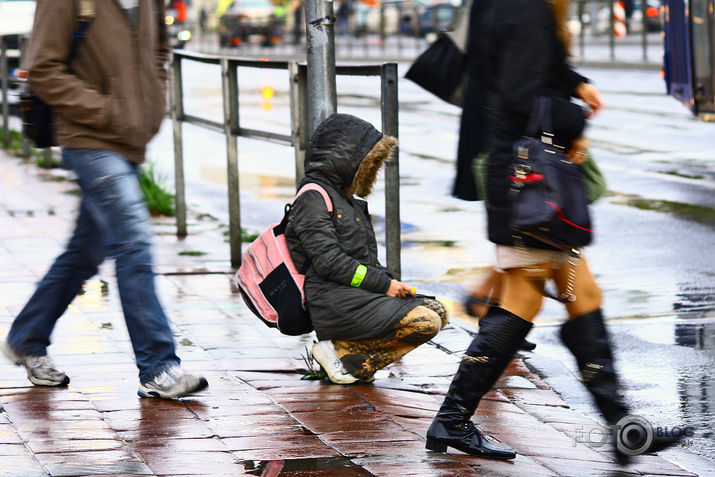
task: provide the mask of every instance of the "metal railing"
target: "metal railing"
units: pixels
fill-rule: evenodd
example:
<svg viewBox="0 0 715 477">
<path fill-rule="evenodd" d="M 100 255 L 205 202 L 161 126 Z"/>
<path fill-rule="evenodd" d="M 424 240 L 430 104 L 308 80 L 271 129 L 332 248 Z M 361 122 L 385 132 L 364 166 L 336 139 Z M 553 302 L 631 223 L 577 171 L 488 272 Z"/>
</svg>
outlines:
<svg viewBox="0 0 715 477">
<path fill-rule="evenodd" d="M 244 59 L 219 55 L 210 55 L 174 50 L 170 62 L 171 75 L 170 104 L 174 141 L 177 236 L 184 236 L 188 234 L 186 219 L 186 193 L 184 173 L 183 133 L 182 124 L 188 123 L 224 134 L 226 139 L 228 188 L 229 236 L 231 266 L 238 267 L 241 261 L 241 219 L 237 137 L 243 137 L 266 141 L 293 147 L 295 156 L 296 183 L 304 176 L 303 164 L 309 132 L 306 101 L 307 66 L 296 62 Z M 239 69 L 244 67 L 286 70 L 289 77 L 290 133 L 282 134 L 243 127 L 239 115 L 240 97 L 238 93 Z M 184 109 L 182 64 L 185 60 L 220 66 L 222 79 L 223 123 L 187 114 Z M 381 106 L 382 132 L 398 138 L 397 64 L 387 63 L 381 65 L 349 66 L 336 66 L 336 75 L 363 76 L 379 76 L 381 80 Z M 385 181 L 385 211 L 387 266 L 398 278 L 401 272 L 400 251 L 399 171 L 399 157 L 396 151 L 393 159 L 386 164 Z"/>
</svg>

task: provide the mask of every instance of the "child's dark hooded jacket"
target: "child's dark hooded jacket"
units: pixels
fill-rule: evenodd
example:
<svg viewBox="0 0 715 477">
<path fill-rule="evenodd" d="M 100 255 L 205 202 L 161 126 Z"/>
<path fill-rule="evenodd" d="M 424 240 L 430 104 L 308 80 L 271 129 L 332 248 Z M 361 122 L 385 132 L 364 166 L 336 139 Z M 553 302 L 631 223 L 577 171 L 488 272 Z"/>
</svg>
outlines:
<svg viewBox="0 0 715 477">
<path fill-rule="evenodd" d="M 306 151 L 305 168 L 306 177 L 303 182 L 315 182 L 324 187 L 333 202 L 333 215 L 329 214 L 320 193 L 313 191 L 304 192 L 294 203 L 286 231 L 287 243 L 296 267 L 301 271 L 309 258 L 311 264 L 306 273 L 305 292 L 312 322 L 319 339 L 363 340 L 382 336 L 413 308 L 421 304 L 421 300 L 412 298 L 398 299 L 385 296 L 392 278 L 388 270 L 378 263 L 376 240 L 365 201 L 353 198 L 347 191 L 355 183 L 373 183 L 379 167 L 389 154 L 390 148 L 383 145 L 386 138 L 368 123 L 356 117 L 344 114 L 334 114 L 320 124 L 312 136 Z"/>
</svg>

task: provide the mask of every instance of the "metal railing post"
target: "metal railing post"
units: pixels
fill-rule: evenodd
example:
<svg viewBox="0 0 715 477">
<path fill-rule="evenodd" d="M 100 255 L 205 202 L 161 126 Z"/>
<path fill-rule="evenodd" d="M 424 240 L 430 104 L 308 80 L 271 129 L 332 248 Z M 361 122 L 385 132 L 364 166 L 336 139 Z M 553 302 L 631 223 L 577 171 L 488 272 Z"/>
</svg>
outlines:
<svg viewBox="0 0 715 477">
<path fill-rule="evenodd" d="M 580 56 L 582 62 L 584 60 L 585 52 L 585 33 L 583 17 L 584 15 L 584 4 L 586 0 L 579 0 L 577 9 L 579 18 L 580 25 L 579 34 L 579 42 Z M 592 22 L 596 21 L 592 17 Z"/>
<path fill-rule="evenodd" d="M 220 62 L 221 66 L 224 121 L 224 131 L 226 139 L 229 224 L 230 260 L 232 267 L 238 268 L 241 263 L 241 232 L 240 209 L 240 194 L 238 166 L 237 136 L 239 132 L 238 101 L 238 81 L 237 66 L 224 56 Z"/>
<path fill-rule="evenodd" d="M 333 2 L 324 0 L 307 0 L 306 5 L 307 54 L 308 107 L 309 115 L 310 133 L 326 118 L 337 111 L 337 101 L 335 71 L 334 20 L 333 9 Z"/>
<path fill-rule="evenodd" d="M 647 62 L 648 58 L 647 49 L 647 11 L 648 7 L 646 1 L 641 1 L 642 23 L 642 44 L 643 62 Z"/>
<path fill-rule="evenodd" d="M 386 235 L 386 256 L 387 266 L 399 281 L 401 274 L 401 236 L 399 180 L 399 147 L 391 159 L 386 163 L 385 172 L 385 205 Z M 384 134 L 399 138 L 398 122 L 399 108 L 398 98 L 397 63 L 387 63 L 382 66 L 381 83 L 381 94 L 382 128 Z"/>
<path fill-rule="evenodd" d="M 175 188 L 175 208 L 176 216 L 177 236 L 184 237 L 187 235 L 187 210 L 185 196 L 185 185 L 183 155 L 183 131 L 182 122 L 184 118 L 181 57 L 172 53 L 170 59 L 170 106 L 173 131 Z"/>
<path fill-rule="evenodd" d="M 32 146 L 30 142 L 26 136 L 22 133 L 22 157 L 27 159 L 31 156 L 31 152 Z M 22 36 L 19 41 L 20 41 L 20 65 L 25 65 L 25 60 L 26 52 L 28 44 L 28 40 L 26 36 Z"/>
<path fill-rule="evenodd" d="M 615 0 L 609 0 L 610 17 L 609 42 L 610 56 L 611 62 L 615 60 Z"/>
<path fill-rule="evenodd" d="M 305 176 L 304 167 L 306 139 L 305 100 L 306 85 L 305 67 L 301 67 L 296 61 L 289 64 L 289 92 L 291 123 L 291 141 L 294 148 L 296 176 L 296 187 Z"/>
<path fill-rule="evenodd" d="M 2 107 L 3 129 L 3 147 L 8 148 L 10 140 L 9 127 L 9 107 L 8 102 L 9 76 L 9 72 L 7 54 L 7 44 L 5 36 L 0 37 L 0 75 L 2 94 Z"/>
</svg>

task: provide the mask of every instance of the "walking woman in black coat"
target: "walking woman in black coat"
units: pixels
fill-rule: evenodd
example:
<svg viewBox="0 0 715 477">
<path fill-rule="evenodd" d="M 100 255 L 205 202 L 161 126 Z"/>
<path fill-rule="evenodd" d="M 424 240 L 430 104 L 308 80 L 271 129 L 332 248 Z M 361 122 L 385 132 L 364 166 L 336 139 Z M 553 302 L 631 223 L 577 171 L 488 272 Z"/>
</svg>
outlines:
<svg viewBox="0 0 715 477">
<path fill-rule="evenodd" d="M 576 358 L 585 385 L 608 423 L 614 425 L 628 415 L 628 409 L 619 395 L 610 342 L 601 312 L 601 293 L 583 257 L 573 272 L 566 252 L 552 248 L 536 239 L 518 236 L 509 228 L 509 193 L 513 143 L 525 133 L 535 99 L 545 95 L 552 99 L 552 126 L 555 134 L 554 143 L 564 147 L 570 160 L 578 164 L 585 160 L 586 142 L 582 135 L 585 122 L 582 107 L 569 101 L 573 97 L 581 98 L 595 113 L 603 106 L 600 93 L 566 63 L 569 38 L 567 27 L 569 0 L 475 0 L 475 8 L 482 8 L 480 26 L 469 35 L 478 34 L 479 73 L 485 86 L 484 117 L 488 157 L 486 195 L 489 239 L 496 244 L 497 265 L 503 272 L 499 306 L 492 306 L 479 323 L 479 332 L 467 349 L 442 405 L 427 433 L 427 449 L 445 451 L 450 446 L 473 455 L 511 460 L 515 453 L 486 441 L 470 420 L 482 396 L 489 391 L 510 361 L 532 326 L 532 322 L 542 306 L 544 281 L 553 280 L 561 294 L 572 284 L 575 300 L 564 304 L 570 319 L 561 327 L 561 339 Z M 624 464 L 629 456 L 616 447 L 616 458 Z M 652 451 L 669 444 L 662 441 L 654 444 Z"/>
</svg>

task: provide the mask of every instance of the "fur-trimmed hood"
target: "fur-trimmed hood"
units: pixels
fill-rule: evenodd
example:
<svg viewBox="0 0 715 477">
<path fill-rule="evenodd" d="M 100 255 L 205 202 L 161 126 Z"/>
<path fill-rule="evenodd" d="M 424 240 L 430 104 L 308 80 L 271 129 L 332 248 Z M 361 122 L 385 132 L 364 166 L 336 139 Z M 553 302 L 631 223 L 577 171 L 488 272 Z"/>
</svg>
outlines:
<svg viewBox="0 0 715 477">
<path fill-rule="evenodd" d="M 306 150 L 305 167 L 306 179 L 314 179 L 327 182 L 336 189 L 348 195 L 355 194 L 365 198 L 371 192 L 379 170 L 397 144 L 397 140 L 389 136 L 384 136 L 369 123 L 352 115 L 344 114 L 333 114 L 319 125 L 311 137 Z"/>
</svg>

